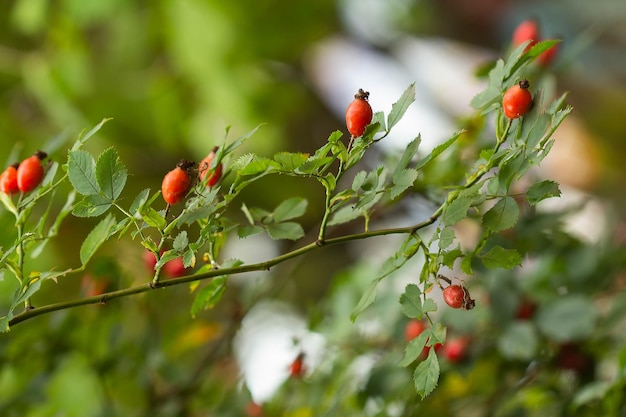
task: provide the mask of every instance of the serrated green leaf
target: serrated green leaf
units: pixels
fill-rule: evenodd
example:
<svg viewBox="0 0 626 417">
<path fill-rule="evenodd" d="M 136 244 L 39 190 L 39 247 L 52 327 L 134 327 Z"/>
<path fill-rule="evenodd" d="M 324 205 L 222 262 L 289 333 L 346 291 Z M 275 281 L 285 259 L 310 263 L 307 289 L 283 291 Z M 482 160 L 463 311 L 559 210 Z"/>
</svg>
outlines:
<svg viewBox="0 0 626 417">
<path fill-rule="evenodd" d="M 430 335 L 430 331 L 426 330 L 420 334 L 416 337 L 409 341 L 410 342 L 406 345 L 403 358 L 399 364 L 402 367 L 406 367 L 410 365 L 422 355 L 427 340 Z"/>
<path fill-rule="evenodd" d="M 222 297 L 227 287 L 227 276 L 217 276 L 209 281 L 208 285 L 201 289 L 195 297 L 190 310 L 191 315 L 194 319 L 198 313 L 203 310 L 207 310 L 213 308 L 219 301 Z"/>
<path fill-rule="evenodd" d="M 95 161 L 89 153 L 83 150 L 69 151 L 68 162 L 68 176 L 71 183 L 78 193 L 85 195 L 90 195 L 99 194 L 100 188 L 97 182 L 95 168 Z"/>
<path fill-rule="evenodd" d="M 113 201 L 117 199 L 123 190 L 127 180 L 127 171 L 120 159 L 115 148 L 111 147 L 106 150 L 100 155 L 96 164 L 96 178 L 100 189 L 106 197 Z"/>
<path fill-rule="evenodd" d="M 157 211 L 150 207 L 148 207 L 141 211 L 142 218 L 149 226 L 154 227 L 162 231 L 167 225 L 165 218 Z"/>
<path fill-rule="evenodd" d="M 415 84 L 413 83 L 405 90 L 397 102 L 393 103 L 392 108 L 388 116 L 387 121 L 387 130 L 391 130 L 401 119 L 404 115 L 409 106 L 415 101 Z"/>
<path fill-rule="evenodd" d="M 366 211 L 364 208 L 357 208 L 353 205 L 347 205 L 335 211 L 332 215 L 328 223 L 329 226 L 337 225 L 346 223 L 364 215 Z"/>
<path fill-rule="evenodd" d="M 71 151 L 74 151 L 80 148 L 83 144 L 97 133 L 101 129 L 104 124 L 113 118 L 105 118 L 99 123 L 86 133 L 84 134 L 81 132 L 78 139 L 74 144 Z"/>
<path fill-rule="evenodd" d="M 78 203 L 73 207 L 72 214 L 77 217 L 97 217 L 103 214 L 107 211 L 112 207 L 111 201 L 107 198 L 98 194 L 93 195 L 89 195 L 85 197 Z"/>
<path fill-rule="evenodd" d="M 481 114 L 491 109 L 494 104 L 500 101 L 502 94 L 502 82 L 504 78 L 504 61 L 500 58 L 491 69 L 489 72 L 489 82 L 487 88 L 472 99 L 469 105 L 478 110 L 482 110 Z"/>
<path fill-rule="evenodd" d="M 558 183 L 548 180 L 546 180 L 541 182 L 533 184 L 527 189 L 526 194 L 527 201 L 532 205 L 535 205 L 539 202 L 545 199 L 553 197 L 559 197 L 561 194 Z"/>
<path fill-rule="evenodd" d="M 432 347 L 438 344 L 442 344 L 441 345 L 445 344 L 447 337 L 447 328 L 437 321 L 434 326 L 430 328 L 430 336 L 428 341 L 425 345 Z"/>
<path fill-rule="evenodd" d="M 414 284 L 410 284 L 405 287 L 404 293 L 400 297 L 400 302 L 402 310 L 407 317 L 421 319 L 423 313 L 422 306 L 421 291 L 418 286 Z"/>
<path fill-rule="evenodd" d="M 395 184 L 396 181 L 396 177 L 401 176 L 412 160 L 417 154 L 419 146 L 421 142 L 421 136 L 420 136 L 408 143 L 405 149 L 394 169 L 393 176 L 393 180 Z"/>
<path fill-rule="evenodd" d="M 501 199 L 490 209 L 484 214 L 482 221 L 483 227 L 490 231 L 491 233 L 495 233 L 512 228 L 517 222 L 519 218 L 519 207 L 516 201 L 512 197 L 508 196 Z"/>
<path fill-rule="evenodd" d="M 454 264 L 457 259 L 463 256 L 463 252 L 461 251 L 460 246 L 457 245 L 457 248 L 451 250 L 445 251 L 443 251 L 441 255 L 442 255 L 441 261 L 443 265 L 449 267 L 451 270 L 454 266 Z"/>
<path fill-rule="evenodd" d="M 237 234 L 239 238 L 244 238 L 261 233 L 265 230 L 264 228 L 260 226 L 251 225 L 247 225 L 241 227 L 237 229 Z"/>
<path fill-rule="evenodd" d="M 295 218 L 300 217 L 305 214 L 308 205 L 308 201 L 304 198 L 298 197 L 294 197 L 283 201 L 278 205 L 274 211 L 273 215 L 274 221 L 278 222 L 282 222 L 286 220 L 290 220 Z"/>
<path fill-rule="evenodd" d="M 455 143 L 460 136 L 464 131 L 459 131 L 454 133 L 452 137 L 445 142 L 438 145 L 426 156 L 417 163 L 414 169 L 419 170 L 423 168 L 436 158 L 442 153 L 446 150 L 454 143 Z"/>
<path fill-rule="evenodd" d="M 547 134 L 551 124 L 551 116 L 545 113 L 537 114 L 533 121 L 524 118 L 526 123 L 522 123 L 522 131 L 521 136 L 526 138 L 526 144 L 528 149 L 534 149 L 542 140 Z"/>
<path fill-rule="evenodd" d="M 437 385 L 440 373 L 439 363 L 434 349 L 430 349 L 427 358 L 417 366 L 414 372 L 414 384 L 417 392 L 421 397 L 423 399 L 431 393 Z"/>
<path fill-rule="evenodd" d="M 172 247 L 175 251 L 181 252 L 185 250 L 189 244 L 189 240 L 187 234 L 187 232 L 183 230 L 178 234 L 174 240 Z"/>
<path fill-rule="evenodd" d="M 233 152 L 237 148 L 242 145 L 245 141 L 256 133 L 265 123 L 261 123 L 255 127 L 255 128 L 244 134 L 230 144 L 220 147 L 216 155 L 216 158 L 219 162 L 222 158 L 221 154 L 229 154 Z M 225 138 L 228 134 L 229 128 L 227 128 Z"/>
<path fill-rule="evenodd" d="M 147 202 L 149 196 L 150 190 L 151 189 L 145 189 L 139 193 L 135 198 L 132 203 L 129 209 L 130 214 L 135 215 L 142 206 Z"/>
<path fill-rule="evenodd" d="M 456 236 L 455 232 L 453 228 L 449 226 L 446 226 L 440 231 L 438 245 L 440 249 L 445 249 L 447 248 L 453 243 Z"/>
<path fill-rule="evenodd" d="M 486 268 L 493 269 L 500 268 L 511 269 L 522 264 L 521 263 L 522 259 L 519 253 L 514 249 L 507 249 L 496 245 L 484 253 L 479 256 Z"/>
<path fill-rule="evenodd" d="M 274 155 L 274 160 L 279 163 L 282 169 L 289 171 L 293 171 L 300 167 L 309 158 L 309 154 L 299 153 L 281 152 Z"/>
<path fill-rule="evenodd" d="M 304 236 L 304 231 L 301 225 L 297 223 L 293 222 L 286 222 L 282 223 L 271 224 L 267 227 L 268 233 L 271 238 L 275 240 L 287 239 L 290 240 L 297 240 Z"/>
<path fill-rule="evenodd" d="M 391 189 L 390 196 L 392 200 L 396 198 L 408 189 L 412 187 L 418 176 L 418 171 L 413 169 L 406 169 L 396 176 L 394 172 L 393 181 L 394 185 Z"/>
<path fill-rule="evenodd" d="M 242 176 L 249 176 L 256 175 L 270 171 L 281 168 L 279 164 L 273 160 L 260 156 L 256 156 L 251 160 L 243 167 L 236 171 L 237 175 Z"/>
<path fill-rule="evenodd" d="M 474 254 L 473 253 L 469 253 L 464 256 L 462 260 L 461 259 L 460 267 L 463 273 L 467 275 L 473 275 L 472 263 L 474 258 Z"/>
<path fill-rule="evenodd" d="M 457 223 L 461 220 L 467 217 L 467 212 L 472 204 L 473 202 L 473 198 L 464 196 L 455 198 L 445 209 L 442 218 L 444 225 L 451 226 Z"/>
<path fill-rule="evenodd" d="M 80 250 L 80 260 L 82 265 L 86 265 L 87 263 L 104 242 L 110 237 L 109 234 L 117 222 L 114 217 L 110 214 L 99 222 L 89 234 L 82 244 Z"/>
<path fill-rule="evenodd" d="M 352 186 L 352 190 L 356 192 L 358 192 L 361 188 L 365 181 L 367 177 L 367 172 L 365 171 L 359 171 L 355 176 L 353 180 Z"/>
<path fill-rule="evenodd" d="M 377 287 L 382 278 L 376 278 L 371 282 L 366 290 L 362 295 L 357 305 L 353 310 L 350 316 L 353 323 L 361 312 L 362 312 L 374 302 L 376 298 L 377 292 Z"/>
</svg>

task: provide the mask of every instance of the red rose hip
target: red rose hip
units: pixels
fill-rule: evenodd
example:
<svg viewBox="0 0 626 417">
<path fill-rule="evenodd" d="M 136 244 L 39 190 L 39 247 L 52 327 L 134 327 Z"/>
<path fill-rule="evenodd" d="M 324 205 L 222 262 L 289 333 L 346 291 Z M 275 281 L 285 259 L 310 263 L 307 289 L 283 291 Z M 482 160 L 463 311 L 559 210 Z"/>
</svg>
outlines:
<svg viewBox="0 0 626 417">
<path fill-rule="evenodd" d="M 450 307 L 455 308 L 463 308 L 467 310 L 472 310 L 475 306 L 475 301 L 471 298 L 468 290 L 463 286 L 454 284 L 456 285 L 450 285 L 443 290 L 443 296 L 444 300 Z"/>
<path fill-rule="evenodd" d="M 512 38 L 512 44 L 516 47 L 527 41 L 531 41 L 526 47 L 524 52 L 528 51 L 529 49 L 537 43 L 540 37 L 539 28 L 537 23 L 533 19 L 529 19 L 521 22 L 516 28 L 513 33 Z"/>
<path fill-rule="evenodd" d="M 211 164 L 217 153 L 218 147 L 214 147 L 210 153 L 200 162 L 198 169 L 198 177 L 200 181 L 204 181 L 208 177 L 206 180 L 207 187 L 211 187 L 217 184 L 220 180 L 222 176 L 223 167 L 221 163 L 217 164 L 213 170 L 210 169 Z"/>
<path fill-rule="evenodd" d="M 367 125 L 372 122 L 373 114 L 372 109 L 368 101 L 369 93 L 361 89 L 355 94 L 355 98 L 349 105 L 346 110 L 346 123 L 349 133 L 354 137 L 359 137 L 363 134 Z"/>
<path fill-rule="evenodd" d="M 42 181 L 44 174 L 42 163 L 42 161 L 47 155 L 43 151 L 38 151 L 34 154 L 20 163 L 16 173 L 17 175 L 17 181 L 18 189 L 23 192 L 29 192 L 36 188 Z"/>
<path fill-rule="evenodd" d="M 0 191 L 6 194 L 16 194 L 19 190 L 17 179 L 17 169 L 19 164 L 15 163 L 7 168 L 5 170 L 0 176 Z"/>
<path fill-rule="evenodd" d="M 183 200 L 183 199 L 191 188 L 191 180 L 188 170 L 194 164 L 191 162 L 183 160 L 178 163 L 176 168 L 166 174 L 163 179 L 162 184 L 162 194 L 164 199 L 168 204 L 173 205 Z"/>
<path fill-rule="evenodd" d="M 531 94 L 529 90 L 529 82 L 526 80 L 522 80 L 517 84 L 509 88 L 503 95 L 502 104 L 503 111 L 507 118 L 512 119 L 518 118 L 526 114 L 530 109 L 533 103 Z"/>
</svg>

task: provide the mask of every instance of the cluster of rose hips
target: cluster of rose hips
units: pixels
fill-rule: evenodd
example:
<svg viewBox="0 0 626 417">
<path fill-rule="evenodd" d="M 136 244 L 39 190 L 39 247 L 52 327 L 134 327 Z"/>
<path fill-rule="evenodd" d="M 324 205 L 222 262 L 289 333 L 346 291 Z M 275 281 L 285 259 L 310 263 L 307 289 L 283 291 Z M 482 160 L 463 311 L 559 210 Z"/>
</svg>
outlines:
<svg viewBox="0 0 626 417">
<path fill-rule="evenodd" d="M 536 21 L 532 19 L 528 19 L 521 22 L 514 31 L 512 37 L 512 43 L 515 48 L 525 42 L 530 41 L 525 50 L 525 52 L 542 40 L 539 27 Z M 554 59 L 558 51 L 558 43 L 542 53 L 537 57 L 536 62 L 542 67 L 548 67 Z"/>
<path fill-rule="evenodd" d="M 0 175 L 0 191 L 6 194 L 11 195 L 20 192 L 25 193 L 34 190 L 42 181 L 44 174 L 44 170 L 42 162 L 47 156 L 46 152 L 38 151 L 20 163 L 16 163 L 8 167 Z"/>
<path fill-rule="evenodd" d="M 181 160 L 174 169 L 170 171 L 164 176 L 161 189 L 163 198 L 168 205 L 173 205 L 182 201 L 190 190 L 193 184 L 191 172 L 196 163 L 185 160 Z M 198 166 L 198 181 L 205 182 L 207 187 L 211 187 L 217 184 L 221 180 L 223 168 L 221 162 L 212 170 L 209 169 L 214 158 L 215 158 L 218 148 L 214 147 L 208 155 L 202 160 Z"/>
<path fill-rule="evenodd" d="M 457 363 L 466 358 L 467 352 L 470 342 L 469 338 L 465 336 L 455 336 L 449 338 L 443 345 L 439 343 L 434 346 L 435 351 L 438 355 L 442 355 L 449 363 Z M 405 341 L 408 342 L 417 337 L 425 330 L 429 327 L 423 320 L 411 319 L 405 324 L 404 333 Z M 425 345 L 420 357 L 425 358 L 428 354 L 430 347 Z"/>
</svg>

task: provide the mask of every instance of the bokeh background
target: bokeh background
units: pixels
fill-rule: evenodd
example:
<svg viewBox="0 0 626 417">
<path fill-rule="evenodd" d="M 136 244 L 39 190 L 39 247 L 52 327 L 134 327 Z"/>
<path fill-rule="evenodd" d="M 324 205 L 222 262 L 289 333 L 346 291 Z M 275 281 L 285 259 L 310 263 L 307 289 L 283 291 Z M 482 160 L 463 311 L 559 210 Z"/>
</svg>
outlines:
<svg viewBox="0 0 626 417">
<path fill-rule="evenodd" d="M 87 147 L 95 153 L 114 145 L 132 176 L 127 184 L 129 197 L 146 188 L 158 189 L 162 176 L 182 158 L 201 160 L 213 146 L 222 142 L 227 126 L 231 140 L 264 123 L 242 151 L 270 155 L 281 150 L 311 152 L 324 143 L 330 131 L 344 130 L 343 112 L 357 88 L 369 89 L 374 110 L 387 111 L 409 83 L 416 82 L 418 99 L 397 131 L 379 149 L 392 153 L 421 131 L 426 148 L 448 137 L 470 113 L 469 100 L 483 85 L 474 75 L 478 67 L 508 50 L 511 32 L 520 21 L 533 16 L 546 36 L 564 39 L 548 85 L 555 92 L 571 91 L 567 101 L 576 109 L 559 132 L 559 143 L 541 173 L 560 182 L 573 203 L 592 199 L 591 209 L 568 225 L 586 244 L 605 239 L 608 226 L 623 243 L 626 175 L 623 162 L 626 155 L 626 4 L 621 0 L 510 1 L 500 0 L 320 0 L 316 2 L 175 0 L 134 1 L 12 0 L 0 2 L 0 160 L 7 165 L 43 148 L 57 161 L 64 161 L 66 148 L 80 132 L 108 117 L 113 118 Z M 188 312 L 192 297 L 186 287 L 51 314 L 20 325 L 0 337 L 0 414 L 6 416 L 219 416 L 262 415 L 249 404 L 267 402 L 266 415 L 321 415 L 297 403 L 298 396 L 284 387 L 288 364 L 306 344 L 312 368 L 324 369 L 326 356 L 353 331 L 348 317 L 367 278 L 348 291 L 337 291 L 338 284 L 359 272 L 344 270 L 360 253 L 325 249 L 268 273 L 235 277 L 222 304 L 192 320 Z M 138 243 L 126 240 L 105 246 L 86 274 L 112 289 L 149 280 Z M 322 211 L 323 193 L 314 183 L 304 184 L 285 178 L 269 178 L 242 195 L 248 205 L 272 208 L 288 196 L 299 195 L 310 199 L 304 227 L 313 232 Z M 352 382 L 340 403 L 343 415 L 394 415 L 360 384 L 358 368 L 370 369 L 379 357 L 354 347 L 335 356 L 358 357 L 361 362 L 346 361 L 335 383 Z M 93 223 L 69 218 L 62 230 L 62 238 L 50 245 L 36 267 L 61 268 L 77 264 L 79 245 Z M 291 247 L 260 238 L 230 243 L 225 252 L 248 262 L 262 260 Z M 34 304 L 76 298 L 87 292 L 79 275 L 46 287 Z M 4 210 L 0 214 L 0 245 L 5 246 L 13 237 L 12 219 Z M 404 380 L 389 368 L 372 380 L 392 388 Z M 0 306 L 5 308 L 16 285 L 8 280 L 0 282 Z M 480 402 L 443 413 L 472 415 L 490 408 Z M 516 415 L 543 415 L 552 403 L 543 397 L 534 399 L 537 410 Z M 409 385 L 394 401 L 416 404 Z M 361 325 L 359 331 L 371 336 L 384 333 L 381 327 Z M 256 351 L 264 335 L 279 342 Z M 465 387 L 442 393 L 443 398 L 472 391 Z M 271 402 L 274 394 L 287 399 L 283 409 Z M 401 317 L 394 312 L 389 319 L 401 333 Z M 324 322 L 325 338 L 311 331 Z M 295 390 L 307 392 L 306 381 L 300 381 Z M 320 404 L 331 402 L 317 390 Z M 262 362 L 267 369 L 253 371 Z"/>
</svg>

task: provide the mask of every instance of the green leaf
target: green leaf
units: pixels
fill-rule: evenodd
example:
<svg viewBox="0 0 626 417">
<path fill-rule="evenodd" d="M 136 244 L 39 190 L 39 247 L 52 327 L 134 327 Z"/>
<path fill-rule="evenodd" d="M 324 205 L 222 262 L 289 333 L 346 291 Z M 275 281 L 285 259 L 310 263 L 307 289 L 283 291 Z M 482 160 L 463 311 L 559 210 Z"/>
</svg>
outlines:
<svg viewBox="0 0 626 417">
<path fill-rule="evenodd" d="M 460 267 L 463 273 L 467 275 L 473 275 L 472 263 L 473 263 L 474 258 L 474 254 L 472 253 L 468 253 L 468 254 L 464 256 L 460 264 Z"/>
<path fill-rule="evenodd" d="M 281 152 L 274 155 L 274 160 L 279 163 L 282 169 L 289 171 L 293 171 L 300 167 L 308 159 L 309 155 L 302 153 Z"/>
<path fill-rule="evenodd" d="M 275 222 L 281 222 L 295 218 L 299 217 L 305 214 L 308 205 L 308 201 L 304 198 L 298 197 L 294 197 L 283 201 L 278 205 L 274 211 L 273 215 Z"/>
<path fill-rule="evenodd" d="M 96 217 L 102 215 L 112 207 L 112 204 L 109 198 L 97 194 L 93 195 L 89 195 L 84 198 L 78 203 L 73 207 L 72 214 L 77 217 Z"/>
<path fill-rule="evenodd" d="M 439 363 L 434 349 L 430 349 L 427 358 L 417 366 L 414 372 L 414 382 L 416 390 L 421 397 L 423 399 L 431 393 L 437 385 L 440 373 Z"/>
<path fill-rule="evenodd" d="M 447 248 L 453 243 L 456 236 L 455 232 L 453 228 L 449 226 L 446 226 L 440 231 L 438 245 L 440 249 L 445 249 Z"/>
<path fill-rule="evenodd" d="M 405 348 L 404 357 L 398 365 L 402 367 L 406 367 L 411 364 L 421 356 L 424 349 L 426 343 L 431 333 L 428 328 L 416 337 L 409 341 Z"/>
<path fill-rule="evenodd" d="M 145 189 L 139 193 L 135 198 L 132 203 L 129 209 L 130 214 L 135 215 L 138 211 L 148 200 L 149 195 L 150 193 L 150 189 Z"/>
<path fill-rule="evenodd" d="M 202 288 L 195 297 L 191 307 L 190 313 L 194 319 L 200 311 L 213 308 L 222 297 L 226 289 L 227 280 L 227 276 L 218 276 L 209 280 L 208 285 Z"/>
<path fill-rule="evenodd" d="M 367 209 L 363 208 L 356 208 L 355 205 L 347 205 L 335 211 L 332 216 L 328 223 L 329 226 L 337 225 L 346 223 L 364 215 Z"/>
<path fill-rule="evenodd" d="M 543 334 L 556 342 L 565 342 L 586 339 L 595 331 L 598 317 L 598 313 L 591 299 L 583 295 L 573 294 L 553 299 L 549 304 L 544 304 L 537 313 L 535 321 Z"/>
<path fill-rule="evenodd" d="M 279 168 L 281 166 L 276 162 L 267 158 L 259 156 L 254 156 L 254 158 L 248 161 L 246 165 L 241 167 L 236 171 L 237 175 L 242 176 L 249 176 L 256 175 Z M 236 164 L 234 164 L 233 169 L 237 169 L 241 163 L 239 159 Z"/>
<path fill-rule="evenodd" d="M 391 130 L 401 119 L 404 115 L 409 106 L 415 101 L 415 84 L 411 84 L 403 93 L 399 100 L 393 104 L 390 112 L 387 119 L 387 131 Z"/>
<path fill-rule="evenodd" d="M 100 188 L 96 179 L 95 162 L 92 156 L 87 152 L 83 150 L 76 150 L 74 151 L 70 151 L 68 158 L 68 176 L 71 183 L 78 193 L 85 195 L 90 195 L 99 194 Z"/>
<path fill-rule="evenodd" d="M 115 218 L 110 214 L 99 222 L 94 229 L 90 232 L 85 240 L 82 244 L 80 250 L 80 258 L 82 265 L 86 265 L 87 263 L 95 253 L 109 237 L 109 233 L 116 224 Z"/>
<path fill-rule="evenodd" d="M 127 171 L 120 159 L 115 148 L 111 147 L 106 150 L 100 155 L 96 164 L 96 176 L 98 184 L 103 194 L 112 201 L 115 201 L 120 195 L 127 181 Z"/>
<path fill-rule="evenodd" d="M 547 180 L 534 184 L 527 189 L 526 194 L 527 201 L 532 205 L 535 205 L 539 202 L 545 199 L 553 197 L 559 197 L 561 194 L 558 183 L 548 180 Z"/>
<path fill-rule="evenodd" d="M 371 282 L 366 290 L 362 295 L 357 305 L 353 310 L 350 316 L 353 323 L 361 312 L 362 312 L 374 302 L 376 298 L 377 292 L 377 287 L 382 278 L 378 277 Z"/>
<path fill-rule="evenodd" d="M 497 233 L 501 231 L 509 229 L 517 223 L 519 216 L 519 207 L 516 201 L 511 197 L 508 196 L 501 199 L 490 209 L 484 214 L 482 221 L 483 227 L 490 231 L 492 233 Z"/>
<path fill-rule="evenodd" d="M 514 322 L 506 327 L 504 331 L 499 337 L 497 343 L 498 349 L 505 358 L 517 360 L 529 360 L 535 358 L 539 344 L 537 333 L 533 324 L 526 322 Z"/>
<path fill-rule="evenodd" d="M 421 319 L 423 314 L 422 303 L 421 295 L 422 293 L 418 286 L 414 284 L 410 284 L 405 287 L 404 293 L 400 296 L 400 302 L 402 309 L 404 313 L 407 317 Z"/>
<path fill-rule="evenodd" d="M 353 180 L 352 186 L 352 190 L 356 192 L 358 192 L 361 188 L 365 182 L 367 177 L 367 172 L 365 171 L 359 171 L 355 176 Z"/>
<path fill-rule="evenodd" d="M 113 119 L 111 118 L 105 118 L 99 123 L 91 129 L 91 130 L 84 134 L 83 135 L 81 131 L 81 134 L 78 139 L 74 144 L 71 150 L 72 151 L 79 149 L 82 144 L 83 144 L 97 133 L 102 127 L 105 123 Z"/>
<path fill-rule="evenodd" d="M 416 155 L 418 151 L 419 145 L 421 142 L 421 137 L 419 136 L 410 142 L 406 147 L 400 159 L 396 165 L 394 169 L 393 178 L 394 184 L 396 181 L 396 177 L 401 176 L 412 160 Z"/>
<path fill-rule="evenodd" d="M 528 123 L 528 118 L 524 118 L 526 123 L 522 123 L 522 131 L 521 136 L 526 139 L 526 145 L 528 149 L 535 149 L 537 146 L 547 134 L 551 124 L 551 116 L 542 112 L 535 117 L 533 123 Z"/>
<path fill-rule="evenodd" d="M 462 196 L 455 199 L 445 208 L 442 219 L 445 226 L 451 226 L 457 223 L 461 220 L 467 217 L 467 212 L 474 201 L 473 198 Z"/>
<path fill-rule="evenodd" d="M 489 111 L 493 105 L 501 100 L 502 94 L 502 83 L 504 76 L 504 61 L 500 58 L 489 72 L 489 83 L 486 89 L 477 95 L 471 100 L 470 104 L 474 109 L 483 110 L 481 113 L 485 113 L 488 109 Z"/>
<path fill-rule="evenodd" d="M 154 227 L 162 231 L 167 225 L 165 218 L 157 211 L 150 207 L 147 207 L 141 211 L 142 218 L 149 226 Z"/>
<path fill-rule="evenodd" d="M 457 248 L 447 251 L 443 251 L 441 260 L 442 264 L 452 269 L 456 260 L 457 259 L 463 256 L 463 252 L 460 250 L 460 246 L 457 245 Z"/>
<path fill-rule="evenodd" d="M 220 147 L 216 155 L 216 158 L 219 162 L 222 158 L 221 154 L 229 154 L 233 152 L 237 148 L 242 145 L 245 141 L 256 133 L 264 124 L 263 122 L 250 131 L 241 136 L 230 144 Z M 227 127 L 226 136 L 229 130 Z"/>
<path fill-rule="evenodd" d="M 407 169 L 396 175 L 394 171 L 393 181 L 394 185 L 391 189 L 390 196 L 392 200 L 396 198 L 408 189 L 412 187 L 418 176 L 418 171 L 413 169 Z"/>
<path fill-rule="evenodd" d="M 183 230 L 178 234 L 174 240 L 172 247 L 175 251 L 179 252 L 183 252 L 187 247 L 189 244 L 188 235 L 187 237 L 187 232 Z"/>
<path fill-rule="evenodd" d="M 245 226 L 239 227 L 237 230 L 237 234 L 239 238 L 244 238 L 261 233 L 265 230 L 264 228 L 260 226 L 251 225 L 247 225 Z"/>
<path fill-rule="evenodd" d="M 442 153 L 450 147 L 460 136 L 464 131 L 459 131 L 454 133 L 452 137 L 445 142 L 437 146 L 425 157 L 418 162 L 414 169 L 419 170 L 423 168 L 436 158 Z"/>
<path fill-rule="evenodd" d="M 304 231 L 301 225 L 297 223 L 293 222 L 286 222 L 282 223 L 271 224 L 267 228 L 270 237 L 275 240 L 287 239 L 292 240 L 297 240 L 304 236 Z"/>
<path fill-rule="evenodd" d="M 500 246 L 494 246 L 485 253 L 484 253 L 479 256 L 486 268 L 493 269 L 500 268 L 511 269 L 517 266 L 521 265 L 522 259 L 519 253 L 514 249 L 506 249 Z"/>
</svg>

